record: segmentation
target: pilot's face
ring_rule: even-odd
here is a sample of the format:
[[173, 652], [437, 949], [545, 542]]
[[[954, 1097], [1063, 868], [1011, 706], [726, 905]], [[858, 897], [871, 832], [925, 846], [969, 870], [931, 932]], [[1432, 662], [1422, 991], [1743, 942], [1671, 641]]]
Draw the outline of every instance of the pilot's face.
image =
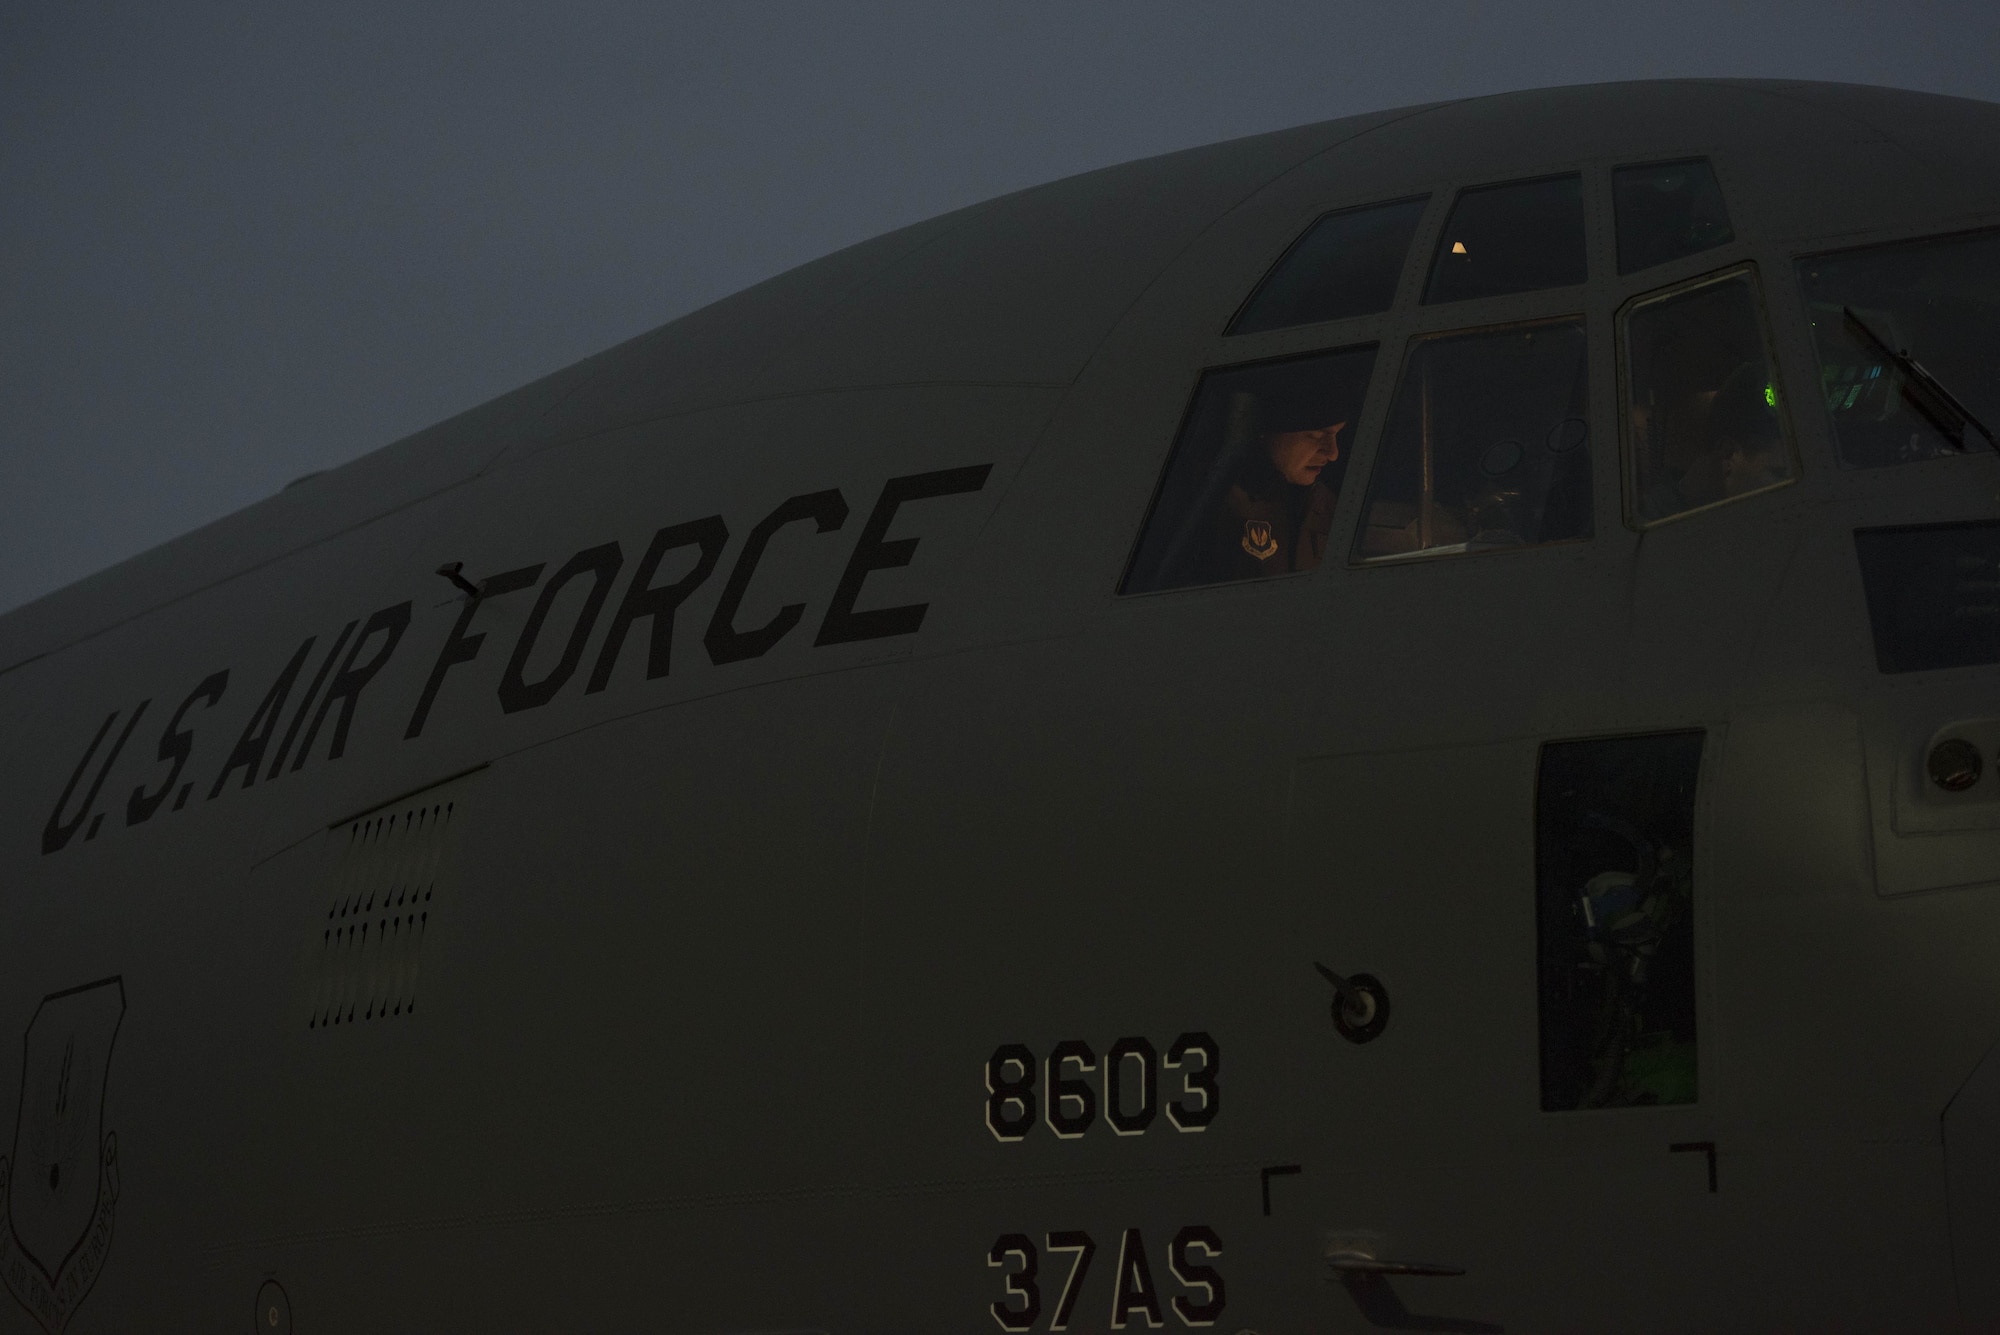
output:
[[1340, 422], [1324, 428], [1277, 433], [1270, 439], [1269, 454], [1274, 468], [1290, 484], [1307, 487], [1315, 482], [1324, 468], [1339, 457], [1338, 434], [1348, 423]]
[[1726, 447], [1724, 493], [1731, 497], [1755, 491], [1783, 480], [1786, 474], [1783, 457], [1768, 440], [1738, 438], [1728, 442]]

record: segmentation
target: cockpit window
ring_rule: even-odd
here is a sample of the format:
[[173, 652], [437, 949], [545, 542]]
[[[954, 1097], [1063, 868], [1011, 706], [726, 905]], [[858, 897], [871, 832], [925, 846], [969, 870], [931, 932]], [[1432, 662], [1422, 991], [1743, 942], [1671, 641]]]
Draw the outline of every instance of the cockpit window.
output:
[[1376, 352], [1373, 345], [1211, 371], [1203, 376], [1170, 457], [1139, 544], [1119, 591], [1133, 593], [1261, 578], [1313, 569], [1323, 554]]
[[1612, 173], [1619, 274], [1625, 274], [1718, 247], [1735, 239], [1719, 183], [1707, 159], [1696, 159], [1618, 168]]
[[1746, 267], [1632, 302], [1621, 316], [1626, 382], [1625, 409], [1632, 514], [1642, 526], [1791, 482], [1797, 474], [1783, 424], [1776, 377], [1752, 271]]
[[[1843, 464], [1860, 469], [1929, 459], [1988, 447], [1976, 428], [1959, 419], [1961, 409], [1987, 429], [2000, 434], [2000, 232], [1990, 231], [1802, 258], [1798, 263], [1819, 360], [1822, 400], [1830, 413]], [[1931, 385], [1940, 386], [1959, 408], [1940, 401]], [[1916, 376], [1892, 354], [1899, 354], [1922, 369]]]
[[1580, 175], [1569, 174], [1545, 179], [1469, 189], [1460, 193], [1441, 237], [1424, 296], [1424, 303], [1450, 302], [1581, 284], [1586, 280], [1585, 222]]
[[1291, 247], [1253, 293], [1227, 331], [1231, 336], [1383, 312], [1391, 307], [1412, 236], [1428, 202], [1427, 196], [1327, 214], [1316, 221]]
[[1562, 320], [1413, 340], [1371, 479], [1355, 554], [1364, 561], [1541, 544], [1591, 536], [1591, 465], [1586, 417], [1587, 365], [1583, 320]]
[[1536, 855], [1541, 1107], [1546, 1111], [1692, 1103], [1697, 1094], [1694, 946], [1694, 810], [1704, 732], [1694, 731], [1552, 743], [1542, 748], [1537, 787]]

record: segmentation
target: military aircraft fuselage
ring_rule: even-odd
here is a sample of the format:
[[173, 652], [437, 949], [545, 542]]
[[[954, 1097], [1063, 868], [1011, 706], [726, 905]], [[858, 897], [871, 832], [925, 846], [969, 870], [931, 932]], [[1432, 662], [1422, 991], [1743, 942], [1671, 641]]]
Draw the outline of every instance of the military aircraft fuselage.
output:
[[1987, 1329], [2000, 1313], [2000, 456], [2000, 110], [1983, 103], [1814, 83], [1664, 82], [1521, 93], [1340, 120], [1099, 171], [918, 224], [764, 283], [0, 618], [0, 1028], [23, 1042], [0, 1066], [0, 1329], [821, 1331]]

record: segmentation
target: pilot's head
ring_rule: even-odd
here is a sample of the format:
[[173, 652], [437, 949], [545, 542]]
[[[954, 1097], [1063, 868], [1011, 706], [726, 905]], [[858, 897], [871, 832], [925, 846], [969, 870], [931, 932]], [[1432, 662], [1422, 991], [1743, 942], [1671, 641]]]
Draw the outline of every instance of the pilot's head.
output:
[[1743, 366], [1730, 376], [1714, 396], [1707, 416], [1703, 457], [1689, 471], [1703, 474], [1710, 493], [1704, 500], [1724, 499], [1758, 490], [1783, 476], [1782, 443], [1774, 408], [1775, 397], [1761, 366]]
[[1266, 404], [1260, 424], [1264, 453], [1275, 472], [1289, 484], [1304, 487], [1316, 482], [1324, 469], [1340, 457], [1339, 435], [1348, 422], [1330, 420], [1335, 414], [1323, 404], [1309, 402], [1281, 403]]
[[1268, 456], [1274, 468], [1286, 482], [1299, 486], [1309, 486], [1316, 482], [1324, 468], [1339, 457], [1338, 434], [1348, 423], [1339, 422], [1327, 426], [1276, 433], [1269, 438]]

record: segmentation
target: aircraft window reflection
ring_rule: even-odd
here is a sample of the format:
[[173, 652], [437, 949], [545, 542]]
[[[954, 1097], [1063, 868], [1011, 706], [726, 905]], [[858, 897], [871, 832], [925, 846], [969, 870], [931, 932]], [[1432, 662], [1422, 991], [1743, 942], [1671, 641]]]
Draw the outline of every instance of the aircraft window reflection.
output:
[[1880, 467], [1959, 453], [1950, 433], [1957, 434], [1967, 449], [1986, 448], [1978, 432], [1954, 421], [1921, 386], [1908, 384], [1903, 371], [1846, 318], [1848, 309], [1890, 349], [1915, 361], [1986, 428], [2000, 434], [2000, 233], [1991, 231], [1804, 258], [1798, 262], [1820, 365], [1822, 399], [1831, 416], [1843, 463], [1851, 467]]
[[1693, 1103], [1698, 1092], [1693, 917], [1693, 808], [1704, 733], [1695, 731], [1546, 744], [1541, 751], [1537, 792], [1536, 864], [1541, 1108], [1547, 1111]]
[[1586, 279], [1584, 212], [1580, 175], [1570, 174], [1541, 180], [1469, 189], [1460, 193], [1440, 240], [1423, 300], [1426, 304], [1495, 296], [1580, 284]]
[[1627, 386], [1627, 441], [1630, 452], [1634, 516], [1642, 523], [1656, 522], [1712, 504], [1740, 498], [1795, 480], [1795, 470], [1781, 421], [1777, 382], [1751, 271], [1742, 269], [1633, 304], [1623, 316]]
[[1392, 304], [1411, 239], [1428, 202], [1428, 196], [1326, 214], [1301, 236], [1260, 284], [1226, 332], [1244, 334], [1387, 311]]
[[1322, 556], [1376, 352], [1368, 346], [1213, 371], [1204, 374], [1174, 447], [1138, 547], [1119, 592], [1132, 593], [1252, 579], [1313, 569]]
[[1706, 158], [1618, 168], [1612, 173], [1618, 254], [1618, 271], [1622, 275], [1720, 246], [1735, 239], [1721, 189]]
[[1370, 482], [1363, 525], [1357, 537], [1356, 556], [1368, 560], [1526, 546], [1591, 536], [1591, 475], [1586, 418], [1587, 366], [1583, 320], [1567, 320], [1414, 340]]

